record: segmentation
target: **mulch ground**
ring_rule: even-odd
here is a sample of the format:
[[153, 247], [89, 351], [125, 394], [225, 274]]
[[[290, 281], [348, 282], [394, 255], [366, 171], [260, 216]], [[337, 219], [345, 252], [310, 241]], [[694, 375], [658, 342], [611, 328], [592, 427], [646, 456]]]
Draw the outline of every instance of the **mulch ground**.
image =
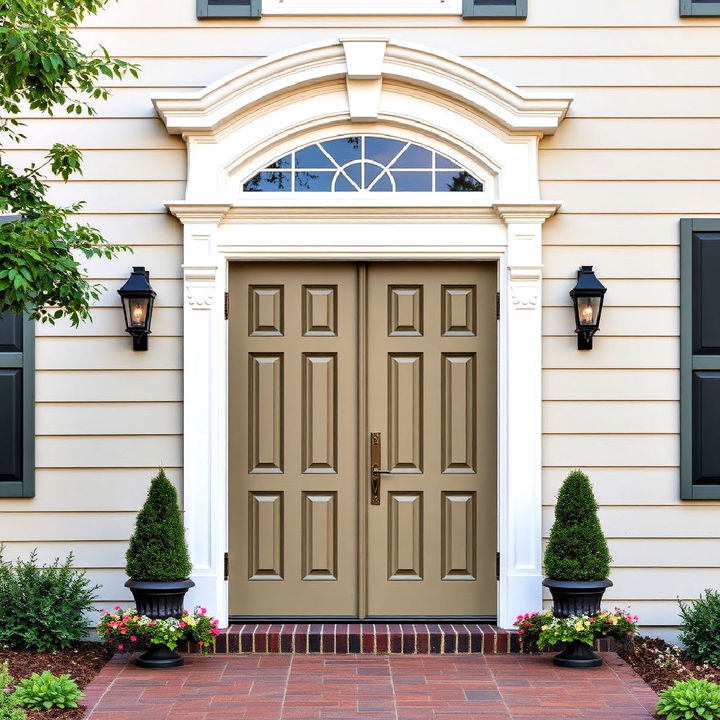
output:
[[[0, 665], [6, 660], [9, 661], [9, 672], [16, 682], [29, 676], [34, 672], [40, 673], [49, 669], [54, 675], [69, 674], [82, 690], [102, 668], [113, 655], [113, 650], [107, 645], [94, 642], [81, 642], [71, 648], [53, 653], [42, 653], [17, 651], [0, 648]], [[28, 720], [79, 720], [85, 712], [84, 705], [74, 709], [55, 709], [39, 712], [27, 712]]]
[[705, 665], [689, 658], [679, 647], [673, 646], [658, 638], [638, 637], [633, 645], [623, 648], [618, 648], [618, 653], [656, 692], [660, 692], [677, 680], [687, 680], [691, 678], [704, 679], [716, 683], [720, 683], [720, 667]]

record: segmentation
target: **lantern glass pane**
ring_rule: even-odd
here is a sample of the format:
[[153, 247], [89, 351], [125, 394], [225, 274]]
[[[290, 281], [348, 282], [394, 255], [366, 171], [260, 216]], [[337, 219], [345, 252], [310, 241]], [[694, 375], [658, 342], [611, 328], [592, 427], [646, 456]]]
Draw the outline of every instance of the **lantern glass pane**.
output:
[[149, 302], [149, 298], [125, 298], [124, 301], [126, 312], [125, 311], [128, 329], [142, 329], [146, 326]]
[[587, 326], [593, 326], [597, 325], [600, 308], [600, 297], [596, 296], [594, 297], [581, 297], [577, 298], [578, 317], [578, 322], [580, 327]]

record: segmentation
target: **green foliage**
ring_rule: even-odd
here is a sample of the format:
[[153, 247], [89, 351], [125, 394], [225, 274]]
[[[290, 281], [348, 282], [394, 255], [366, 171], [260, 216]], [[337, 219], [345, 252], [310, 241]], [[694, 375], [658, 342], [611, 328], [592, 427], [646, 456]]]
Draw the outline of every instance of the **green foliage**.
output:
[[174, 581], [184, 579], [190, 574], [192, 568], [185, 538], [185, 533], [176, 490], [162, 468], [151, 482], [146, 501], [136, 518], [135, 530], [130, 540], [126, 556], [126, 571], [131, 579], [141, 581]]
[[20, 704], [32, 710], [48, 710], [54, 707], [59, 708], [74, 708], [78, 707], [77, 701], [84, 696], [73, 679], [67, 673], [57, 677], [47, 670], [41, 674], [32, 673], [31, 677], [20, 681], [16, 686], [15, 695]]
[[73, 569], [73, 557], [72, 552], [62, 563], [58, 558], [50, 565], [38, 565], [36, 551], [25, 561], [19, 559], [14, 563], [4, 560], [0, 545], [0, 646], [46, 652], [66, 648], [85, 635], [87, 625], [85, 613], [94, 609], [92, 604], [96, 599], [94, 593], [100, 586], [91, 586], [85, 573]]
[[14, 679], [9, 673], [9, 666], [6, 660], [0, 667], [0, 720], [26, 720], [26, 713], [18, 705], [18, 699], [8, 691], [9, 687], [13, 685]]
[[685, 604], [679, 600], [679, 613], [683, 621], [680, 627], [679, 638], [685, 649], [686, 654], [691, 658], [697, 661], [714, 665], [720, 667], [720, 593], [707, 588], [704, 595], [692, 604]]
[[656, 713], [661, 716], [666, 716], [668, 720], [720, 720], [720, 685], [703, 680], [693, 679], [685, 681], [678, 681], [660, 693], [660, 699], [656, 707]]
[[544, 556], [545, 572], [551, 579], [573, 581], [595, 581], [607, 578], [609, 571], [610, 555], [597, 514], [597, 505], [589, 479], [583, 472], [577, 470], [570, 473], [564, 481], [558, 493], [555, 509], [555, 519]]
[[[66, 207], [55, 206], [47, 200], [47, 188], [43, 171], [48, 165], [51, 172], [66, 181], [73, 173], [81, 173], [81, 153], [75, 146], [55, 143], [45, 156], [42, 165], [32, 164], [20, 171], [0, 160], [0, 215], [17, 214], [21, 220], [0, 225], [0, 313], [9, 310], [20, 314], [29, 308], [33, 319], [52, 323], [59, 317], [67, 316], [74, 327], [89, 317], [89, 304], [98, 298], [102, 286], [90, 284], [79, 258], [112, 257], [126, 247], [108, 243], [96, 228], [72, 222], [69, 217], [82, 209], [82, 201]], [[104, 47], [91, 55], [84, 54], [72, 32], [85, 16], [97, 13], [110, 0], [0, 0], [0, 133], [17, 142], [24, 137], [18, 128], [22, 125], [15, 116], [21, 112], [21, 104], [52, 115], [56, 106], [65, 105], [65, 111], [74, 115], [95, 114], [89, 101], [106, 99], [109, 91], [98, 84], [105, 79], [120, 79], [129, 73], [137, 78], [137, 65], [110, 57]]]

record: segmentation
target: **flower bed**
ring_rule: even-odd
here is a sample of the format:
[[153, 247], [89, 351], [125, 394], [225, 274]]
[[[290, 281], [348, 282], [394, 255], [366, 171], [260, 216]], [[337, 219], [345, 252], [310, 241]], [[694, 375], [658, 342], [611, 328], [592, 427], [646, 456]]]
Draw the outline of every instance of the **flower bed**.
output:
[[[9, 669], [16, 682], [29, 676], [34, 672], [41, 673], [45, 670], [50, 670], [54, 675], [69, 674], [82, 690], [103, 667], [113, 655], [112, 648], [97, 642], [80, 642], [70, 648], [53, 652], [20, 651], [0, 648], [0, 666], [6, 659], [9, 663]], [[54, 709], [47, 711], [27, 712], [27, 720], [79, 720], [86, 710], [82, 705], [76, 709]]]

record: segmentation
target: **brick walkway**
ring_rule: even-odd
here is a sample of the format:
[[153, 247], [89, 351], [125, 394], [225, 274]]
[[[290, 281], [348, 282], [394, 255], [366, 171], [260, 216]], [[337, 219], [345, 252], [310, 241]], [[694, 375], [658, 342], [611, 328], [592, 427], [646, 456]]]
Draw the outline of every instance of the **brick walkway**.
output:
[[562, 669], [552, 665], [549, 655], [387, 656], [258, 655], [187, 657], [184, 667], [163, 671], [140, 670], [118, 656], [86, 688], [87, 720], [472, 720], [503, 720], [519, 718], [621, 720], [651, 717], [657, 695], [614, 653], [606, 653], [603, 667], [585, 670]]

